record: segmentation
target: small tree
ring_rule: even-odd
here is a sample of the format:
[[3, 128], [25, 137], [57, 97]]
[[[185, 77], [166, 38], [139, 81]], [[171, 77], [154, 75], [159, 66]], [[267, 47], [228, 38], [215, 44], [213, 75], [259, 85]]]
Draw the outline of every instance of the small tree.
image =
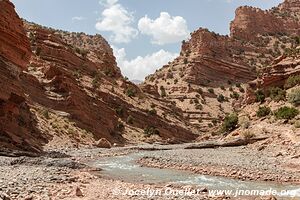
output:
[[220, 94], [217, 98], [217, 100], [221, 103], [225, 101], [225, 98], [223, 94]]
[[232, 113], [232, 114], [226, 116], [222, 125], [222, 132], [224, 132], [233, 131], [236, 127], [237, 129], [238, 121], [238, 115], [236, 113]]
[[262, 104], [265, 100], [265, 96], [263, 91], [261, 90], [257, 90], [255, 93], [256, 98], [256, 102], [261, 102]]
[[264, 107], [259, 107], [258, 111], [257, 109], [256, 115], [261, 118], [262, 117], [264, 117], [270, 114], [271, 113], [271, 109], [269, 107], [263, 106]]
[[283, 100], [285, 100], [286, 92], [287, 91], [280, 89], [282, 88], [276, 87], [274, 87], [270, 89], [270, 98], [273, 100], [277, 102]]
[[299, 112], [296, 108], [292, 107], [289, 107], [285, 106], [280, 108], [274, 113], [277, 119], [283, 119], [290, 120], [297, 116], [299, 113]]

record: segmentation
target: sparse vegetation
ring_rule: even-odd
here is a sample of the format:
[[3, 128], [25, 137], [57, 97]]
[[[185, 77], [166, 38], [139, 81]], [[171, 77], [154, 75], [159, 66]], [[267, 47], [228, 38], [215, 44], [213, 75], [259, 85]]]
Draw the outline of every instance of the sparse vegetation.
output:
[[221, 131], [224, 132], [230, 132], [234, 130], [236, 127], [237, 129], [238, 121], [238, 115], [236, 113], [232, 113], [232, 114], [226, 116], [222, 125], [222, 127]]
[[223, 94], [220, 94], [217, 98], [217, 100], [221, 103], [225, 101], [225, 98]]
[[49, 111], [50, 110], [46, 109], [42, 111], [42, 114], [45, 119], [50, 119]]
[[232, 98], [238, 100], [240, 96], [236, 91], [233, 91], [232, 95], [231, 93], [230, 96]]
[[209, 93], [214, 94], [214, 89], [213, 88], [209, 88], [208, 91]]
[[119, 117], [123, 117], [124, 111], [124, 109], [121, 105], [119, 108], [118, 106], [115, 110], [116, 113]]
[[279, 102], [277, 101], [285, 100], [286, 92], [286, 91], [278, 87], [274, 87], [270, 89], [270, 98], [274, 101]]
[[127, 120], [126, 120], [128, 124], [133, 124], [134, 120], [134, 119], [130, 114], [127, 118]]
[[125, 92], [128, 97], [135, 97], [136, 93], [136, 92], [135, 88], [131, 87], [130, 87], [128, 88], [127, 88]]
[[296, 108], [292, 107], [289, 107], [286, 106], [279, 108], [274, 114], [277, 119], [283, 119], [290, 120], [296, 117], [299, 113], [299, 112]]
[[261, 90], [257, 90], [255, 93], [256, 98], [256, 102], [264, 103], [263, 102], [265, 101], [265, 95], [263, 91]]
[[299, 106], [300, 104], [300, 88], [294, 88], [296, 89], [291, 89], [293, 90], [289, 93], [287, 98], [289, 102], [296, 106]]
[[242, 132], [242, 137], [246, 140], [248, 140], [256, 136], [255, 135], [255, 134], [249, 130], [246, 130]]
[[158, 129], [152, 126], [147, 126], [144, 130], [144, 134], [147, 136], [155, 135], [159, 135], [159, 130], [156, 130]]
[[246, 92], [245, 91], [245, 89], [241, 87], [240, 86], [239, 91], [242, 93]]
[[73, 73], [73, 75], [76, 79], [80, 79], [82, 77], [81, 70], [75, 70]]
[[287, 79], [285, 85], [283, 86], [287, 89], [291, 88], [300, 84], [300, 75], [295, 75], [297, 76], [291, 76]]
[[124, 131], [125, 127], [123, 123], [122, 122], [118, 122], [117, 127], [116, 125], [117, 130], [121, 132]]
[[148, 110], [148, 114], [151, 115], [156, 115], [157, 113], [158, 112], [154, 109], [150, 109], [152, 110]]
[[93, 88], [97, 88], [99, 85], [100, 80], [101, 78], [99, 73], [96, 73], [92, 81], [92, 86]]
[[[113, 72], [111, 68], [107, 68], [104, 70], [104, 74], [109, 77], [113, 77]], [[126, 76], [125, 79], [126, 81]]]
[[188, 59], [186, 58], [184, 58], [184, 64], [188, 64]]
[[83, 57], [86, 57], [88, 53], [88, 51], [87, 50], [76, 47], [75, 50], [75, 52], [79, 54]]
[[164, 87], [162, 86], [160, 86], [161, 96], [162, 97], [166, 97], [166, 92]]
[[259, 118], [267, 116], [271, 113], [271, 109], [270, 108], [266, 106], [262, 106], [261, 108], [260, 106], [256, 113], [257, 117], [261, 117]]

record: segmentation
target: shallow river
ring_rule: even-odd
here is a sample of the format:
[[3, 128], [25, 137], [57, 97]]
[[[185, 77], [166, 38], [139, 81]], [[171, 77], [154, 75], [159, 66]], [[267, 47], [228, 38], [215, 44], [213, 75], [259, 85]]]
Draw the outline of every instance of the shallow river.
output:
[[[270, 190], [270, 189], [278, 191], [289, 191], [291, 196], [296, 195], [296, 199], [300, 199], [300, 186], [279, 184], [270, 182], [266, 182], [244, 181], [228, 178], [194, 174], [189, 172], [170, 169], [163, 169], [144, 167], [139, 166], [135, 161], [148, 153], [137, 153], [124, 156], [120, 156], [114, 157], [104, 158], [89, 164], [93, 166], [99, 167], [104, 171], [101, 171], [101, 175], [105, 177], [122, 180], [128, 182], [137, 183], [135, 182], [146, 183], [177, 183], [187, 185], [196, 185], [203, 188], [204, 186], [210, 190], [250, 190]], [[291, 199], [282, 197], [279, 199]]]

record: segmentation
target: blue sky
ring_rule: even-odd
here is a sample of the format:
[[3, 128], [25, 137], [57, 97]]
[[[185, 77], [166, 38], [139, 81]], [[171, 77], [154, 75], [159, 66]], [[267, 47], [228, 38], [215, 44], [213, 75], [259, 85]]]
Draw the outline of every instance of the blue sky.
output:
[[264, 9], [268, 9], [281, 3], [284, 0], [174, 0], [90, 0], [86, 1], [82, 0], [17, 0], [12, 0], [19, 15], [27, 20], [40, 24], [51, 27], [64, 30], [92, 34], [99, 33], [105, 37], [113, 47], [119, 65], [124, 75], [132, 79], [137, 79], [141, 80], [148, 74], [152, 73], [170, 60], [174, 59], [180, 51], [181, 41], [188, 37], [189, 33], [201, 27], [205, 27], [213, 31], [223, 34], [229, 34], [229, 23], [234, 17], [234, 12], [237, 7], [243, 5], [248, 5], [258, 7]]

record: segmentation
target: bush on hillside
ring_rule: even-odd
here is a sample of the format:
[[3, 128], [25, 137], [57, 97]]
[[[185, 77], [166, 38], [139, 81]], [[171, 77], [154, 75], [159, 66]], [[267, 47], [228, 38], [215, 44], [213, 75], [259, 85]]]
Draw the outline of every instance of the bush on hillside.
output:
[[230, 132], [234, 130], [236, 127], [237, 129], [238, 121], [238, 115], [236, 113], [232, 113], [232, 114], [226, 116], [222, 125], [222, 132], [226, 132], [230, 131]]
[[289, 107], [285, 106], [280, 108], [274, 113], [277, 119], [283, 119], [290, 120], [296, 117], [299, 113], [299, 112], [296, 108], [292, 107]]
[[263, 106], [264, 107], [259, 107], [259, 108], [256, 113], [257, 117], [261, 117], [259, 118], [267, 116], [271, 113], [271, 109], [269, 107]]
[[286, 92], [286, 91], [278, 87], [274, 87], [270, 89], [270, 98], [274, 101], [279, 102], [277, 101], [285, 100]]
[[291, 89], [293, 90], [289, 93], [287, 98], [289, 102], [295, 105], [296, 106], [300, 105], [300, 88], [296, 88], [298, 89]]
[[287, 88], [285, 89], [291, 88], [295, 86], [300, 84], [300, 75], [295, 75], [297, 76], [291, 76], [287, 79], [284, 87]]
[[261, 102], [261, 103], [265, 101], [265, 96], [263, 91], [261, 90], [257, 90], [255, 93], [256, 98], [256, 102]]

